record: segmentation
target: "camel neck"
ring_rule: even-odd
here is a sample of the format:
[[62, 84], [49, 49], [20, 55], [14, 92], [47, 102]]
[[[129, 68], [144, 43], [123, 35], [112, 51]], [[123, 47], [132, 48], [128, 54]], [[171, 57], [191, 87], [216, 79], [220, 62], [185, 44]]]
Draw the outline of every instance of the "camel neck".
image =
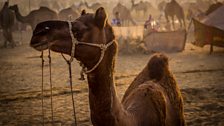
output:
[[119, 102], [117, 98], [114, 84], [113, 73], [113, 66], [112, 62], [107, 62], [109, 61], [104, 59], [101, 63], [101, 65], [92, 73], [88, 75], [89, 93], [89, 98], [91, 114], [91, 119], [94, 125], [103, 126], [108, 125], [106, 126], [114, 125], [115, 121], [115, 118], [113, 113], [117, 111], [118, 108], [119, 110], [119, 106], [117, 106]]
[[27, 16], [22, 16], [18, 8], [15, 10], [15, 13], [17, 20], [23, 23], [28, 23], [27, 20]]

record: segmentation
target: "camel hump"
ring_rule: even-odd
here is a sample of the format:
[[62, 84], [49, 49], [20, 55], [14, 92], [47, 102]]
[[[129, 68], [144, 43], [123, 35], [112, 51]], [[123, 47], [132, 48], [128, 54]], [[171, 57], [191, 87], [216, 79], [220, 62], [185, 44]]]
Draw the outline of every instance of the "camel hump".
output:
[[148, 81], [143, 84], [138, 86], [137, 88], [133, 90], [129, 96], [127, 97], [123, 103], [126, 110], [136, 117], [138, 121], [138, 125], [143, 126], [153, 125], [156, 126], [164, 126], [166, 121], [166, 104], [165, 97], [160, 86], [151, 81]]
[[164, 75], [165, 75], [167, 70], [169, 70], [168, 67], [168, 57], [166, 55], [159, 53], [154, 55], [153, 55], [148, 63], [149, 76], [151, 80], [155, 80], [157, 81], [161, 80]]

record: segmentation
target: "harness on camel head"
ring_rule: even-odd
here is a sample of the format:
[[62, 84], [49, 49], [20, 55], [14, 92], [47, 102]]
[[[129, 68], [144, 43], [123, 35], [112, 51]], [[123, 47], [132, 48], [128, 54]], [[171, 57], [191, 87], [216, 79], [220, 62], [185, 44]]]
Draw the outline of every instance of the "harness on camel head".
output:
[[98, 44], [92, 43], [80, 42], [76, 40], [78, 39], [75, 39], [72, 31], [72, 22], [68, 22], [70, 35], [72, 40], [72, 44], [71, 55], [70, 60], [67, 60], [63, 55], [62, 53], [63, 58], [66, 60], [66, 61], [71, 63], [73, 61], [75, 54], [75, 47], [78, 45], [85, 45], [94, 47], [102, 49], [101, 50], [101, 55], [98, 61], [92, 68], [88, 70], [87, 67], [84, 67], [84, 71], [87, 75], [88, 74], [94, 71], [100, 64], [104, 57], [106, 51], [108, 47], [112, 45], [114, 42], [114, 40], [113, 40], [110, 42], [106, 44]]

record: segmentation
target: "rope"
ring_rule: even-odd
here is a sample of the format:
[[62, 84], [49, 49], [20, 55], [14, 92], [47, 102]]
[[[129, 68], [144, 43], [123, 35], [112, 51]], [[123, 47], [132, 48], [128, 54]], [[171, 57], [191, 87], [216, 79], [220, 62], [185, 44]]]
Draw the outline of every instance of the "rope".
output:
[[69, 69], [69, 73], [70, 83], [70, 87], [72, 96], [73, 110], [75, 122], [75, 126], [77, 126], [77, 123], [76, 112], [74, 100], [73, 88], [72, 79], [71, 65], [70, 61], [69, 63], [68, 61]]
[[68, 22], [69, 27], [69, 31], [72, 41], [72, 46], [71, 53], [71, 57], [69, 62], [71, 63], [73, 60], [75, 54], [75, 50], [76, 40], [74, 37], [72, 30], [72, 23], [70, 22]]
[[41, 94], [42, 108], [42, 120], [43, 126], [44, 126], [44, 104], [43, 106], [44, 102], [44, 98], [43, 100], [44, 97], [43, 95], [44, 89], [43, 90], [44, 87], [44, 83], [43, 85], [44, 81], [44, 76], [43, 78], [44, 74], [43, 76], [44, 70], [44, 62], [43, 55], [43, 51], [42, 49], [41, 56], [40, 56], [42, 60], [42, 81], [41, 90]]
[[48, 54], [49, 62], [49, 66], [50, 78], [49, 77], [50, 81], [51, 97], [51, 118], [52, 122], [54, 122], [53, 117], [54, 117], [53, 114], [53, 95], [52, 86], [53, 88], [52, 84], [52, 80], [51, 77], [52, 79], [51, 72], [51, 53], [49, 48], [48, 52], [49, 50], [49, 56]]
[[[101, 55], [98, 61], [95, 66], [92, 66], [94, 67], [89, 70], [85, 69], [84, 68], [84, 72], [87, 74], [90, 73], [96, 69], [99, 65], [103, 59], [105, 54], [106, 49], [111, 45], [112, 45], [114, 41], [109, 42], [111, 43], [105, 44], [100, 44], [86, 43], [84, 44], [86, 45], [98, 47], [101, 49]], [[79, 44], [83, 44], [85, 43], [81, 43]]]
[[71, 92], [72, 96], [73, 111], [75, 122], [75, 126], [77, 126], [77, 121], [76, 112], [75, 105], [74, 96], [73, 89], [72, 76], [71, 64], [71, 60], [67, 60], [65, 56], [61, 53], [62, 56], [64, 60], [65, 60], [69, 67], [68, 66], [69, 70], [69, 73], [70, 87]]

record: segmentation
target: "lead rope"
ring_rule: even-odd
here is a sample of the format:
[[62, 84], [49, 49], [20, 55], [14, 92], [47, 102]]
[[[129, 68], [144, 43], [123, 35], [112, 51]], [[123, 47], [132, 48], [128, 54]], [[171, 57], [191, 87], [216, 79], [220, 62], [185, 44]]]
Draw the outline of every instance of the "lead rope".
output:
[[51, 72], [51, 53], [50, 49], [48, 49], [49, 53], [48, 57], [49, 59], [49, 68], [50, 76], [49, 74], [50, 78], [49, 76], [50, 83], [51, 97], [51, 116], [52, 124], [54, 122], [53, 117], [54, 117], [53, 112], [53, 93], [52, 88], [53, 88], [52, 84], [52, 80], [51, 77], [52, 79]]
[[[73, 60], [75, 52], [75, 47], [76, 43], [74, 42], [76, 42], [74, 37], [71, 37], [72, 41], [72, 43], [71, 56], [70, 60], [67, 60], [61, 52], [61, 56], [62, 55], [64, 59], [67, 63], [69, 67], [68, 66], [69, 70], [69, 74], [70, 84], [70, 88], [72, 96], [73, 111], [75, 121], [75, 125], [77, 126], [76, 110], [75, 107], [74, 95], [73, 91], [72, 76], [71, 64]], [[72, 23], [70, 22], [68, 22], [69, 27], [69, 31], [70, 35], [73, 35], [72, 30]]]
[[43, 126], [44, 126], [44, 106], [43, 105], [44, 101], [43, 97], [44, 98], [43, 94], [44, 88], [43, 90], [44, 86], [43, 88], [44, 84], [43, 85], [44, 81], [43, 75], [44, 71], [44, 61], [43, 54], [43, 50], [42, 50], [40, 58], [42, 59], [42, 81], [41, 90], [41, 94], [42, 108], [42, 122]]
[[72, 96], [73, 110], [74, 117], [75, 121], [75, 126], [78, 126], [77, 123], [76, 113], [75, 104], [73, 90], [72, 77], [71, 64], [71, 60], [67, 60], [63, 54], [61, 53], [62, 56], [68, 65], [69, 66], [68, 69], [69, 67], [69, 72], [70, 86]]

